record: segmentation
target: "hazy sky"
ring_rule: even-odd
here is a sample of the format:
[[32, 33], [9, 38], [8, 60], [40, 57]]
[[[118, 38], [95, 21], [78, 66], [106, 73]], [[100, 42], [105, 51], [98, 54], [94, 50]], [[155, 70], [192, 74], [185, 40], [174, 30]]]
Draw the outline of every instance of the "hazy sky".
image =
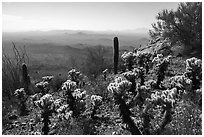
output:
[[90, 3], [86, 2], [84, 3], [56, 2], [54, 3], [50, 2], [38, 3], [32, 2], [25, 3], [27, 2], [13, 2], [7, 3], [3, 2], [2, 5], [2, 18], [3, 16], [2, 29], [4, 31], [17, 31], [40, 30], [65, 29], [84, 30], [123, 30], [141, 28], [146, 28], [150, 29], [152, 23], [156, 22], [155, 15], [156, 17], [157, 13], [163, 9], [171, 9], [176, 10], [179, 4], [174, 2], [168, 3], [162, 3], [154, 2], [150, 3], [146, 2], [143, 3], [139, 2], [125, 3], [119, 2], [115, 3], [103, 3], [99, 2], [95, 3]]

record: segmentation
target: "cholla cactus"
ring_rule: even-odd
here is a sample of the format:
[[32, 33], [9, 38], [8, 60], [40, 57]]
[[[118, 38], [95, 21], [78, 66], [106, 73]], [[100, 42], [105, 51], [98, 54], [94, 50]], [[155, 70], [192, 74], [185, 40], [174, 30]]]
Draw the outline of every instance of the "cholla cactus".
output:
[[86, 92], [86, 91], [81, 89], [77, 89], [75, 90], [74, 91], [72, 94], [73, 96], [76, 100], [82, 100], [87, 97]]
[[67, 81], [63, 83], [62, 87], [62, 91], [63, 90], [67, 92], [72, 92], [76, 89], [77, 85], [76, 87], [76, 82], [69, 80], [67, 80]]
[[41, 135], [41, 132], [37, 131], [31, 131], [30, 135]]
[[126, 78], [126, 79], [132, 82], [133, 81], [137, 78], [138, 74], [137, 70], [136, 72], [135, 70], [135, 68], [133, 71], [129, 71], [121, 74]]
[[189, 92], [192, 90], [192, 80], [191, 80], [184, 75], [179, 75], [181, 76], [175, 76], [169, 79], [169, 80], [168, 84], [169, 88], [175, 88], [173, 87], [177, 88], [177, 89], [179, 92], [179, 94], [177, 95], [181, 96], [184, 94], [182, 93]]
[[39, 99], [41, 100], [36, 101], [36, 104], [44, 111], [52, 110], [53, 106], [54, 100], [51, 94], [47, 94], [43, 96]]
[[136, 55], [136, 59], [137, 63], [140, 67], [142, 67], [146, 69], [146, 75], [149, 71], [151, 61], [150, 57], [151, 59], [152, 55], [150, 52], [147, 52], [137, 51]]
[[47, 94], [49, 89], [48, 88], [49, 83], [47, 81], [45, 82], [40, 82], [35, 85], [37, 88], [41, 90], [42, 95], [43, 95]]
[[186, 74], [188, 77], [189, 78], [192, 80], [193, 86], [192, 88], [195, 89], [199, 89], [201, 84], [202, 78], [202, 60], [200, 59], [198, 59], [194, 57], [191, 58], [186, 60]]
[[150, 92], [151, 93], [149, 88], [146, 86], [138, 84], [137, 87], [136, 91], [137, 89], [137, 95], [133, 98], [133, 102], [137, 105], [138, 105], [141, 110], [143, 104], [144, 104], [146, 98], [150, 96]]
[[157, 56], [153, 58], [152, 62], [157, 62], [155, 63], [160, 64], [162, 62], [163, 56], [162, 54], [157, 54]]
[[135, 62], [135, 60], [137, 56], [134, 52], [124, 52], [121, 57], [123, 61], [124, 61], [126, 66], [127, 66], [129, 71], [133, 69], [133, 66]]
[[[166, 125], [170, 123], [172, 120], [172, 116], [173, 110], [172, 112], [173, 107], [175, 107], [176, 100], [175, 102], [175, 100], [178, 92], [176, 88], [172, 88], [174, 89], [168, 89], [164, 91], [156, 92], [156, 93], [151, 95], [151, 99], [148, 101], [152, 102], [150, 103], [151, 107], [152, 105], [156, 106], [158, 105], [162, 107], [163, 109], [162, 114], [164, 114], [162, 123], [161, 124], [159, 128], [158, 130], [157, 128], [156, 134], [160, 134], [164, 129]], [[148, 108], [150, 108], [149, 106]]]
[[24, 88], [20, 88], [20, 89], [15, 90], [14, 94], [18, 99], [20, 102], [20, 115], [24, 115], [27, 114], [28, 111], [26, 107], [26, 102], [27, 98], [26, 93]]
[[68, 79], [70, 79], [72, 81], [76, 82], [77, 87], [80, 88], [84, 86], [85, 84], [85, 82], [84, 82], [86, 78], [84, 75], [83, 76], [81, 72], [76, 70], [77, 69], [73, 69], [69, 71], [68, 74]]
[[68, 74], [68, 78], [72, 81], [76, 82], [77, 86], [78, 86], [79, 83], [82, 78], [82, 76], [81, 72], [80, 72], [75, 69], [73, 69], [69, 71]]
[[202, 68], [202, 60], [200, 59], [198, 59], [194, 57], [191, 58], [186, 60], [186, 72], [195, 73], [202, 73], [200, 72]]
[[177, 90], [178, 89], [174, 88], [170, 90], [168, 90], [168, 89], [164, 91], [159, 92], [155, 92], [157, 93], [151, 95], [151, 100], [154, 105], [160, 105], [165, 109], [169, 109], [174, 107], [175, 101], [175, 97], [177, 94]]
[[133, 92], [131, 93], [137, 94], [135, 92], [136, 86], [136, 82], [135, 81], [139, 74], [138, 72], [134, 71], [135, 69], [133, 71], [129, 71], [121, 74], [123, 75], [123, 76], [132, 83], [131, 85], [130, 92]]
[[170, 90], [169, 89], [162, 91], [157, 91], [153, 94], [151, 95], [151, 99], [150, 99], [152, 103], [152, 105], [160, 105], [164, 108], [168, 107], [167, 106], [165, 105], [170, 104], [169, 108], [170, 107], [171, 108], [173, 108], [175, 104], [174, 105], [175, 101], [175, 98], [177, 94], [177, 90], [178, 89], [174, 88]]
[[39, 100], [40, 98], [41, 96], [42, 98], [42, 93], [37, 94], [39, 93], [37, 93], [35, 94], [30, 96], [31, 99], [34, 107], [36, 107], [36, 105], [35, 101]]
[[42, 78], [43, 82], [49, 82], [47, 83], [51, 82], [51, 80], [55, 77], [53, 76], [45, 76], [43, 77]]
[[73, 115], [76, 116], [77, 116], [82, 112], [84, 111], [86, 107], [86, 103], [85, 100], [87, 96], [86, 93], [87, 92], [80, 89], [76, 89], [77, 87], [76, 82], [69, 80], [67, 80], [64, 84], [63, 82], [62, 89], [65, 93], [64, 95], [65, 95], [67, 102], [68, 105], [69, 103], [70, 110], [73, 111]]
[[151, 124], [151, 119], [154, 119], [153, 114], [151, 112], [147, 112], [149, 111], [152, 104], [153, 103], [151, 103], [149, 98], [146, 98], [144, 104], [145, 102], [144, 108], [142, 112], [142, 115], [141, 115], [143, 119], [143, 134], [146, 135], [150, 135], [150, 129], [149, 131]]
[[63, 105], [64, 99], [57, 99], [53, 102], [56, 112], [59, 114], [57, 115], [59, 119], [59, 120], [63, 121], [61, 120], [69, 120], [72, 115], [72, 113], [74, 112], [70, 111], [69, 105], [68, 104], [64, 105], [64, 103]]
[[58, 118], [61, 120], [68, 120], [72, 117], [73, 111], [70, 111], [69, 109], [69, 105], [64, 105], [60, 106], [57, 110], [58, 114]]
[[49, 117], [53, 115], [51, 114], [55, 112], [54, 100], [52, 96], [53, 95], [47, 94], [45, 95], [44, 96], [39, 99], [41, 100], [36, 101], [37, 107], [38, 105], [40, 109], [41, 107], [42, 112], [41, 110], [41, 116], [43, 119], [44, 127], [43, 125], [42, 132], [45, 134], [43, 135], [48, 135], [49, 131], [49, 125], [51, 122], [49, 118]]
[[128, 80], [121, 78], [123, 77], [118, 77], [116, 78], [114, 83], [110, 83], [108, 87], [107, 86], [108, 91], [112, 92], [114, 95], [115, 103], [119, 105], [120, 114], [122, 117], [123, 122], [127, 124], [128, 128], [132, 134], [136, 135], [140, 135], [141, 133], [130, 116], [131, 116], [131, 110], [130, 112], [129, 107], [126, 103], [125, 98], [127, 94], [127, 92], [131, 87], [131, 82], [127, 81]]
[[42, 76], [42, 81], [38, 83], [37, 82], [35, 86], [39, 89], [41, 90], [42, 95], [44, 95], [48, 93], [49, 91], [49, 85], [51, 81], [54, 77], [55, 76], [44, 76], [43, 78]]
[[140, 85], [144, 85], [145, 79], [145, 69], [142, 67], [138, 67], [140, 68], [135, 68], [133, 71], [138, 74], [138, 76], [140, 79]]
[[167, 71], [168, 66], [170, 63], [171, 56], [165, 57], [164, 58], [162, 54], [157, 54], [157, 57], [156, 57], [151, 61], [156, 64], [156, 68], [157, 80], [157, 88], [160, 88], [160, 85], [163, 80], [164, 80], [165, 76], [165, 71]]
[[98, 106], [102, 104], [102, 97], [97, 95], [92, 95], [91, 98], [91, 102], [95, 107], [95, 105]]
[[22, 88], [15, 90], [14, 95], [18, 97], [20, 100], [24, 100], [26, 97], [26, 93], [24, 89], [25, 88]]
[[76, 107], [76, 102], [75, 104], [76, 101], [72, 94], [76, 88], [77, 86], [76, 87], [76, 82], [69, 80], [67, 80], [67, 81], [63, 83], [62, 88], [63, 92], [64, 90], [64, 95], [66, 99], [67, 103], [68, 105], [69, 103], [70, 109], [70, 110], [74, 111]]
[[160, 66], [160, 65], [165, 63], [168, 64], [169, 64], [170, 60], [172, 56], [170, 55], [166, 57], [165, 57], [161, 54], [157, 54], [157, 57], [153, 57], [155, 58], [151, 61], [157, 65], [155, 66]]
[[92, 95], [91, 98], [91, 103], [93, 108], [91, 116], [92, 119], [96, 118], [95, 117], [96, 111], [98, 108], [102, 103], [102, 97], [97, 95]]
[[73, 111], [73, 115], [77, 117], [78, 116], [86, 110], [86, 98], [88, 97], [85, 90], [77, 89], [72, 93], [73, 98], [74, 96], [75, 102], [74, 100], [75, 104], [74, 103], [75, 108], [71, 111]]
[[150, 80], [146, 82], [145, 81], [145, 85], [153, 89], [155, 89], [156, 85], [156, 81], [154, 80]]
[[63, 101], [65, 100], [62, 99], [57, 99], [53, 102], [56, 109], [61, 107], [63, 105]]
[[127, 81], [128, 80], [121, 78], [123, 77], [118, 77], [116, 78], [114, 83], [110, 83], [108, 87], [107, 86], [108, 91], [110, 91], [116, 95], [117, 96], [125, 96], [126, 92], [131, 88], [131, 82]]
[[194, 102], [199, 105], [197, 106], [201, 107], [199, 108], [202, 109], [202, 88], [196, 90], [193, 98], [195, 99], [192, 99], [196, 101]]

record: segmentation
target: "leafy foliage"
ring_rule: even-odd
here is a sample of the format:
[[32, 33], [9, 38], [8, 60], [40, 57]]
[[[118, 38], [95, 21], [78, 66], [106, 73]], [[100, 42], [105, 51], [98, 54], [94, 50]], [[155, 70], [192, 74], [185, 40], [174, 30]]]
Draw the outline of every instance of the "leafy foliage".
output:
[[156, 16], [157, 22], [157, 23], [152, 24], [153, 30], [150, 30], [150, 35], [153, 39], [162, 38], [164, 39], [167, 38], [174, 44], [177, 42], [179, 42], [185, 45], [185, 49], [191, 52], [194, 51], [198, 52], [198, 54], [201, 54], [202, 44], [202, 3], [200, 2], [187, 2], [185, 3], [180, 3], [176, 11], [171, 10], [167, 10], [167, 9], [162, 11]]
[[107, 63], [109, 63], [107, 59], [105, 57], [106, 49], [104, 47], [100, 46], [99, 46], [95, 48], [89, 48], [87, 49], [88, 53], [85, 64], [84, 65], [85, 70], [84, 71], [87, 76], [91, 78], [95, 78], [94, 79], [100, 74], [101, 74], [101, 72], [107, 68], [109, 64]]

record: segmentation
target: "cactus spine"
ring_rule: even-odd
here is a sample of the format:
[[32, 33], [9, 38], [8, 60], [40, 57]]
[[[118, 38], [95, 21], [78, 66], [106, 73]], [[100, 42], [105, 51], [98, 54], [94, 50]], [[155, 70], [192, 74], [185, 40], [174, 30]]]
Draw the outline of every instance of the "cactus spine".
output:
[[119, 51], [119, 45], [118, 38], [116, 37], [114, 37], [114, 74], [117, 74], [118, 69], [118, 65]]
[[27, 67], [25, 63], [23, 63], [22, 66], [22, 70], [23, 82], [23, 86], [25, 90], [26, 93], [29, 94], [31, 94], [29, 92], [30, 78], [29, 73], [28, 75]]

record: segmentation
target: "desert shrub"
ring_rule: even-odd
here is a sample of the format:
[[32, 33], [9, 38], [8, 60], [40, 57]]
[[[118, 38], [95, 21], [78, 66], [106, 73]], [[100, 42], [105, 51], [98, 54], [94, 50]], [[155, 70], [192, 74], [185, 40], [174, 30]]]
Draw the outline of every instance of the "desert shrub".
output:
[[112, 74], [108, 73], [106, 79], [105, 81], [104, 78], [104, 74], [100, 75], [93, 81], [92, 82], [92, 78], [89, 82], [87, 82], [85, 87], [87, 91], [89, 91], [90, 94], [97, 95], [101, 96], [104, 100], [105, 101], [109, 102], [107, 101], [111, 100], [111, 98], [110, 94], [107, 90], [107, 87], [110, 82], [112, 77], [110, 75]]
[[54, 92], [60, 91], [62, 84], [66, 81], [67, 77], [64, 77], [62, 76], [57, 75], [55, 76], [54, 77], [51, 83], [50, 84], [51, 89], [52, 88]]
[[159, 12], [156, 18], [158, 20], [157, 23], [152, 24], [153, 30], [150, 30], [150, 35], [153, 39], [157, 39], [159, 37], [165, 38], [169, 38], [172, 43], [174, 44], [177, 42], [184, 44], [186, 50], [188, 50], [188, 55], [193, 52], [197, 52], [193, 56], [197, 55], [201, 58], [202, 48], [202, 3], [200, 2], [187, 2], [185, 3], [180, 3], [176, 11], [166, 9]]
[[87, 50], [88, 52], [87, 57], [85, 63], [84, 61], [83, 73], [87, 75], [89, 78], [94, 79], [99, 75], [101, 74], [103, 70], [110, 67], [109, 62], [105, 55], [106, 51], [106, 49], [102, 46], [98, 46], [95, 48], [88, 48]]
[[3, 99], [7, 98], [11, 99], [12, 96], [13, 98], [14, 92], [15, 90], [23, 86], [22, 79], [21, 80], [22, 76], [22, 64], [26, 62], [28, 62], [29, 59], [26, 52], [25, 48], [23, 49], [17, 49], [14, 43], [13, 44], [13, 50], [14, 54], [13, 58], [12, 56], [8, 54], [3, 51], [2, 54], [2, 93]]
[[[15, 90], [20, 88], [23, 87], [22, 76], [22, 64], [24, 63], [28, 63], [29, 61], [26, 51], [24, 46], [24, 49], [17, 48], [13, 42], [13, 55], [7, 54], [3, 49], [2, 54], [2, 118], [7, 120], [4, 121], [4, 123], [6, 123], [8, 122], [7, 115], [13, 112], [13, 110], [18, 109], [19, 105], [19, 101], [14, 95]], [[20, 102], [20, 110], [21, 108], [22, 110], [23, 106]], [[26, 111], [23, 112], [25, 112], [24, 114], [22, 113], [22, 115], [26, 114]], [[23, 111], [19, 112], [21, 113]]]

